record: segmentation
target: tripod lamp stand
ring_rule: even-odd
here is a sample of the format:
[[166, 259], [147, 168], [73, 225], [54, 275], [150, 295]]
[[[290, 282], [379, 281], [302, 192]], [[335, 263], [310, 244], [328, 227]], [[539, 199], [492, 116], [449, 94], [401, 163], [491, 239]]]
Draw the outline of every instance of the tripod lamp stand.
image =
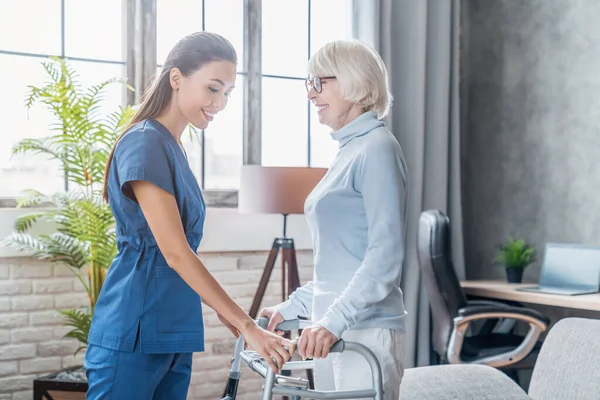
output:
[[239, 212], [246, 213], [283, 214], [283, 233], [281, 237], [275, 237], [249, 313], [252, 318], [256, 318], [277, 258], [280, 250], [282, 254], [281, 298], [283, 302], [300, 286], [300, 282], [294, 242], [293, 238], [287, 236], [287, 216], [291, 214], [304, 214], [304, 203], [308, 195], [328, 170], [324, 168], [300, 167], [268, 167], [257, 165], [243, 165], [241, 172], [241, 183], [239, 191], [238, 204]]
[[[243, 165], [241, 172], [241, 180], [238, 195], [238, 208], [240, 213], [283, 214], [283, 229], [282, 236], [274, 239], [256, 292], [249, 313], [251, 318], [256, 319], [270, 278], [280, 251], [282, 255], [281, 260], [282, 271], [281, 282], [281, 298], [283, 302], [300, 286], [300, 282], [295, 247], [293, 238], [287, 236], [287, 217], [291, 214], [303, 214], [305, 199], [328, 170], [323, 168], [297, 167], [267, 167], [259, 165]], [[307, 371], [310, 388], [314, 388], [314, 380], [311, 369]], [[283, 375], [289, 375], [290, 371], [282, 371]], [[284, 395], [283, 400], [288, 398]]]

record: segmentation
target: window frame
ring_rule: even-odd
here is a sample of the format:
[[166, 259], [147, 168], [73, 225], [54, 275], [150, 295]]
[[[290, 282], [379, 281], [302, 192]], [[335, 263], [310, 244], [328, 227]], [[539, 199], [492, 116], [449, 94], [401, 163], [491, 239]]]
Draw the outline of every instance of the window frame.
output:
[[[128, 67], [127, 56], [128, 54], [126, 38], [127, 34], [123, 35], [122, 39], [123, 47], [123, 59], [120, 61], [97, 58], [75, 57], [70, 57], [66, 51], [66, 33], [65, 0], [60, 0], [60, 54], [53, 54], [5, 50], [0, 48], [0, 55], [5, 55], [18, 57], [35, 58], [42, 60], [52, 57], [56, 57], [65, 58], [72, 61], [76, 61], [116, 65], [121, 65], [124, 72], [128, 71]], [[17, 198], [4, 196], [0, 192], [0, 209], [5, 208], [16, 208], [17, 204]], [[129, 19], [129, 12], [128, 4], [132, 0], [122, 0], [122, 25]], [[122, 89], [121, 100], [122, 104], [126, 103], [126, 88]], [[35, 207], [50, 207], [53, 205], [49, 202], [42, 202]], [[66, 191], [68, 190], [68, 182], [65, 177], [63, 189]]]
[[[244, 0], [244, 7], [243, 18], [244, 22], [243, 35], [243, 63], [242, 72], [237, 72], [244, 77], [243, 111], [243, 165], [261, 165], [262, 155], [262, 77], [291, 80], [304, 80], [305, 77], [290, 76], [275, 74], [263, 74], [262, 69], [262, 0]], [[214, 190], [202, 188], [207, 205], [213, 207], [237, 207], [238, 190]], [[307, 133], [307, 166], [311, 167], [311, 122], [310, 101], [306, 99]], [[307, 0], [308, 13], [307, 22], [308, 26], [307, 41], [307, 62], [311, 55], [311, 22], [312, 0]], [[204, 28], [204, 12], [203, 14], [203, 30]], [[204, 167], [201, 172], [204, 176]]]

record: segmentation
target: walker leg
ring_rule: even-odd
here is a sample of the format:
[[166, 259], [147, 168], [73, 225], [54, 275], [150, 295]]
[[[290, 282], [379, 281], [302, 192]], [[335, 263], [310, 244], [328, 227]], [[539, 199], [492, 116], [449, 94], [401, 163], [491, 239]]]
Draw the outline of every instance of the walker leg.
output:
[[265, 377], [265, 381], [263, 391], [262, 400], [272, 400], [272, 391], [275, 381], [275, 374], [273, 370], [269, 367], [267, 371], [267, 373]]

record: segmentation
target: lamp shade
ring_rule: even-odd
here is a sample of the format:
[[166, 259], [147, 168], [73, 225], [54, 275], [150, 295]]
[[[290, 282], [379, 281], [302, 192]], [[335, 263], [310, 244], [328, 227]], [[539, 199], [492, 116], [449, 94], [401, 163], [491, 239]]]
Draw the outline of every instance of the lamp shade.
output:
[[238, 195], [238, 210], [242, 213], [265, 213], [304, 214], [304, 203], [306, 198], [316, 185], [326, 173], [327, 168], [299, 167], [269, 167], [258, 165], [243, 165], [241, 171], [241, 180]]

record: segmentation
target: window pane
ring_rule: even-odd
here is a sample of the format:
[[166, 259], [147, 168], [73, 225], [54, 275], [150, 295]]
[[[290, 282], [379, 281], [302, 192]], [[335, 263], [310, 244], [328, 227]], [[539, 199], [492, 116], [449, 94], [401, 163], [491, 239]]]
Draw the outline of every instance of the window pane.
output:
[[0, 197], [18, 197], [25, 189], [35, 189], [47, 195], [63, 189], [63, 176], [58, 162], [49, 160], [47, 156], [27, 154], [11, 157], [11, 148], [20, 140], [26, 138], [38, 138], [48, 135], [50, 125], [56, 122], [56, 118], [42, 106], [37, 104], [28, 111], [25, 107], [25, 95], [29, 92], [28, 85], [39, 86], [43, 85], [46, 80], [46, 73], [41, 64], [43, 60], [39, 58], [0, 55], [0, 85], [2, 92], [0, 99], [0, 108], [3, 114], [11, 117], [3, 120], [4, 135], [0, 135], [0, 191]]
[[[51, 135], [50, 126], [58, 121], [56, 117], [42, 105], [37, 104], [27, 113], [24, 101], [28, 85], [43, 86], [48, 80], [47, 75], [41, 63], [45, 59], [14, 56], [0, 56], [0, 84], [3, 88], [3, 94], [0, 98], [0, 108], [12, 117], [5, 121], [6, 132], [11, 134], [0, 137], [0, 181], [4, 182], [0, 190], [0, 197], [16, 197], [25, 189], [35, 189], [47, 194], [63, 190], [64, 180], [60, 167], [60, 163], [55, 160], [51, 161], [47, 156], [26, 154], [10, 159], [11, 147], [20, 140], [26, 138], [37, 138]], [[78, 75], [81, 86], [85, 90], [92, 84], [96, 84], [113, 76], [120, 77], [122, 68], [120, 65], [76, 62], [71, 61], [70, 65]], [[115, 111], [121, 102], [121, 85], [115, 83], [107, 88], [105, 98], [98, 111], [99, 115]], [[17, 69], [20, 74], [11, 73]]]
[[190, 125], [189, 126], [182, 135], [181, 140], [186, 152], [189, 164], [199, 183], [201, 180], [201, 176], [202, 172], [201, 165], [202, 152], [201, 141], [201, 130], [197, 129]]
[[238, 58], [238, 71], [243, 71], [243, 34], [244, 22], [243, 18], [244, 14], [244, 4], [243, 0], [205, 0], [205, 30], [217, 33], [223, 36], [230, 41], [236, 50]]
[[202, 30], [202, 0], [157, 0], [157, 64], [161, 65], [164, 61], [171, 50], [178, 41], [189, 34]]
[[310, 104], [311, 120], [310, 119], [311, 133], [311, 167], [319, 167], [328, 168], [336, 155], [338, 148], [338, 142], [332, 139], [330, 132], [333, 130], [326, 125], [321, 124], [319, 121], [316, 107]]
[[[310, 45], [311, 54], [313, 54], [321, 47], [325, 44], [331, 41], [350, 38], [352, 36], [351, 27], [351, 16], [352, 0], [312, 0], [311, 5], [311, 40]], [[332, 15], [337, 16], [332, 19]]]
[[236, 87], [233, 91], [226, 108], [216, 116], [205, 131], [204, 155], [205, 159], [205, 189], [239, 189], [240, 170], [242, 163], [243, 137], [243, 76], [237, 75]]
[[[311, 55], [328, 42], [341, 39], [347, 39], [351, 37], [351, 14], [352, 0], [312, 0], [311, 5]], [[318, 115], [315, 107], [311, 104], [311, 166], [318, 167], [329, 167], [337, 152], [338, 148], [338, 143], [332, 139], [330, 134], [331, 130], [328, 126], [321, 124], [318, 119]], [[337, 15], [338, 17], [332, 19], [330, 15]]]
[[0, 50], [59, 55], [61, 54], [61, 17], [60, 0], [2, 0], [0, 4]]
[[69, 57], [74, 57], [120, 61], [126, 60], [123, 53], [123, 29], [122, 10], [123, 0], [84, 1], [78, 0], [65, 0], [65, 54]]
[[308, 57], [308, 0], [289, 1], [273, 0], [262, 0], [262, 68], [264, 74], [306, 77], [306, 65]]
[[263, 78], [262, 93], [262, 165], [269, 166], [306, 166], [308, 153], [307, 142], [308, 129], [306, 91], [304, 85], [304, 81], [273, 78]]

